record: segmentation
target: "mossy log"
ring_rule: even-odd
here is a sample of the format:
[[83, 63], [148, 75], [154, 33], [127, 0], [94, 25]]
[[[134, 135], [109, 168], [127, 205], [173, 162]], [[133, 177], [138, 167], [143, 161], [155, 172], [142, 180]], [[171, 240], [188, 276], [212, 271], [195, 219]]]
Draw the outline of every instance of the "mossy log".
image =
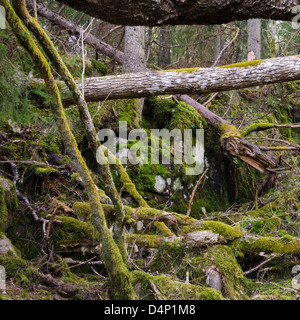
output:
[[288, 235], [281, 238], [275, 237], [268, 237], [250, 236], [251, 235], [235, 240], [231, 243], [232, 248], [233, 246], [237, 252], [239, 251], [244, 253], [248, 253], [252, 252], [257, 253], [261, 252], [272, 253], [280, 253], [289, 254], [300, 255], [300, 239]]

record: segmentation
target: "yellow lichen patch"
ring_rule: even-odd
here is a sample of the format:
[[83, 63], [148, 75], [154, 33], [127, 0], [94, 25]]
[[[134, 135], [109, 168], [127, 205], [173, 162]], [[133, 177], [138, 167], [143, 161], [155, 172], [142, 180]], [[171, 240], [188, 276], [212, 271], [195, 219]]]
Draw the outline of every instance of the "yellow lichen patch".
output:
[[240, 134], [236, 127], [230, 124], [222, 124], [220, 125], [221, 135], [221, 142], [224, 139], [231, 137], [240, 137]]
[[188, 68], [174, 69], [164, 70], [161, 72], [170, 72], [185, 73], [192, 73], [201, 69], [200, 67], [195, 67], [197, 68]]
[[231, 240], [242, 237], [243, 235], [239, 225], [238, 224], [233, 227], [224, 223], [216, 221], [204, 221], [203, 224], [204, 229], [207, 229], [212, 231], [215, 233], [217, 233], [222, 236], [227, 240]]
[[250, 61], [238, 63], [222, 66], [218, 66], [218, 68], [226, 68], [224, 69], [231, 68], [246, 68], [256, 66], [261, 64], [263, 60], [253, 60], [251, 61]]

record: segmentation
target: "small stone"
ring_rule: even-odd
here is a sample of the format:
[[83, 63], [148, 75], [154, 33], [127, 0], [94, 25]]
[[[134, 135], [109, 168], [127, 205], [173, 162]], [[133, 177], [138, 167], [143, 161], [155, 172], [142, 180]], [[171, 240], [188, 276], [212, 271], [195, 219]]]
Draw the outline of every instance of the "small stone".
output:
[[9, 252], [13, 254], [15, 256], [17, 256], [17, 254], [11, 243], [11, 241], [4, 235], [2, 235], [0, 239], [0, 256], [3, 255], [7, 255], [8, 253]]
[[166, 180], [159, 175], [158, 174], [155, 178], [155, 184], [154, 188], [156, 192], [161, 193], [165, 190], [166, 186]]

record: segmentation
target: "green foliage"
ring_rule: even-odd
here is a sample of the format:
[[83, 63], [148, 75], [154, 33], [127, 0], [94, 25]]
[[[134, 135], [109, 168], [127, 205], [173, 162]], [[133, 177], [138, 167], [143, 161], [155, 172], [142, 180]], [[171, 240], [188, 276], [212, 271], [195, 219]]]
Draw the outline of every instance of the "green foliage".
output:
[[29, 72], [35, 71], [30, 61], [28, 56], [22, 49], [18, 48], [12, 52], [10, 52], [12, 44], [10, 40], [11, 35], [6, 30], [0, 30], [0, 62], [1, 60], [0, 69], [0, 117], [2, 123], [9, 120], [18, 124], [27, 125], [27, 124], [37, 122], [42, 120], [41, 116], [35, 112], [37, 110], [32, 104], [29, 98], [29, 92], [25, 81]]
[[93, 66], [100, 75], [105, 76], [108, 74], [108, 70], [106, 65], [100, 61], [95, 59], [91, 59], [91, 61], [93, 65]]

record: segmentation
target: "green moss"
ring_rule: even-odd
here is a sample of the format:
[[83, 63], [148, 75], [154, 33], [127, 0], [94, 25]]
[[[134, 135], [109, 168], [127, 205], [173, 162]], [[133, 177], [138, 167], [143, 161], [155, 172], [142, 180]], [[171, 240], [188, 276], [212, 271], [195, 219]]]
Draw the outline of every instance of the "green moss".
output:
[[7, 209], [5, 201], [5, 196], [4, 198], [5, 192], [4, 194], [4, 190], [0, 185], [0, 232], [4, 232], [5, 230], [6, 225], [7, 221], [8, 214], [7, 213]]
[[294, 237], [293, 237], [289, 235], [283, 235], [282, 238], [281, 238], [284, 243], [289, 243], [293, 241]]
[[183, 129], [199, 129], [203, 128], [202, 124], [204, 120], [196, 110], [191, 106], [183, 102], [178, 102], [171, 99], [152, 98], [147, 101], [152, 111], [150, 116], [146, 117], [151, 123], [151, 126], [155, 128], [165, 128], [170, 130], [177, 129], [181, 130], [183, 134]]
[[158, 233], [165, 237], [172, 236], [173, 234], [169, 228], [165, 225], [165, 223], [157, 221], [155, 221], [154, 224], [155, 227], [158, 231]]
[[[77, 55], [69, 54], [63, 54], [65, 55], [61, 55], [63, 61], [74, 78], [80, 78], [82, 75], [83, 68], [82, 57]], [[92, 75], [93, 65], [91, 61], [87, 58], [85, 58], [85, 76], [89, 77]]]
[[140, 101], [139, 99], [119, 99], [121, 100], [114, 101], [115, 106], [112, 105], [115, 109], [118, 115], [118, 121], [126, 121], [128, 130], [132, 130], [140, 127], [139, 107]]
[[78, 218], [82, 219], [82, 218], [86, 219], [91, 216], [91, 208], [89, 203], [87, 202], [75, 202], [72, 207], [72, 208], [75, 212], [78, 217]]
[[55, 169], [51, 167], [45, 168], [41, 167], [37, 167], [36, 170], [36, 174], [40, 176], [48, 176], [53, 173], [58, 171], [56, 170], [58, 169]]
[[247, 129], [240, 134], [242, 137], [246, 137], [247, 136], [251, 133], [255, 131], [260, 131], [269, 129], [274, 127], [274, 124], [270, 123], [257, 123], [253, 124]]
[[108, 70], [106, 65], [100, 61], [95, 59], [91, 59], [91, 61], [93, 65], [93, 66], [100, 75], [105, 76], [108, 74]]
[[259, 220], [260, 221], [255, 221], [253, 224], [252, 229], [251, 227], [250, 233], [254, 233], [256, 234], [260, 233], [264, 226], [264, 222]]
[[220, 125], [221, 137], [221, 142], [224, 139], [232, 137], [240, 137], [240, 134], [235, 126], [228, 124], [222, 124]]
[[256, 66], [261, 64], [263, 60], [251, 60], [253, 61], [249, 61], [238, 63], [222, 66], [218, 66], [218, 68], [246, 68]]
[[27, 286], [35, 282], [40, 279], [40, 275], [37, 270], [33, 267], [27, 262], [19, 257], [6, 257], [0, 256], [0, 265], [4, 266], [7, 278], [13, 278], [16, 283], [20, 285]]
[[289, 205], [292, 201], [296, 210], [300, 208], [300, 188], [296, 188], [283, 192], [278, 192], [274, 193], [273, 199], [263, 206], [254, 210], [247, 211], [247, 215], [254, 217], [260, 217], [265, 218], [273, 216], [275, 214], [281, 214], [285, 212], [289, 206]]
[[55, 241], [59, 244], [68, 244], [72, 245], [73, 242], [74, 246], [79, 241], [99, 241], [99, 234], [96, 233], [93, 226], [88, 223], [71, 217], [63, 216], [58, 216], [55, 218], [63, 223], [59, 226], [59, 230], [54, 234]]
[[238, 224], [233, 227], [221, 222], [215, 221], [211, 221], [207, 220], [209, 221], [203, 221], [203, 225], [204, 229], [213, 231], [215, 233], [219, 234], [228, 240], [233, 240], [237, 238], [239, 238], [243, 236], [243, 234]]
[[197, 262], [197, 267], [203, 268], [207, 270], [213, 265], [215, 266], [220, 274], [222, 279], [223, 287], [222, 292], [225, 297], [234, 300], [241, 300], [248, 299], [247, 292], [247, 288], [248, 284], [247, 280], [244, 276], [241, 267], [236, 260], [234, 251], [230, 247], [222, 245], [216, 245], [218, 246], [213, 246], [207, 249], [200, 258], [196, 258]]
[[264, 233], [273, 233], [277, 232], [280, 228], [281, 224], [281, 219], [279, 217], [275, 216], [266, 219], [265, 222], [263, 230]]
[[159, 236], [155, 235], [150, 235], [142, 234], [144, 235], [134, 234], [127, 234], [126, 237], [127, 238], [129, 243], [134, 243], [137, 245], [144, 246], [152, 248], [156, 248], [160, 246], [160, 245], [163, 240], [163, 238]]
[[10, 216], [11, 219], [18, 208], [18, 201], [16, 193], [16, 188], [12, 181], [9, 180], [2, 177], [0, 177], [0, 232], [4, 232], [7, 226], [9, 214], [11, 217]]
[[269, 281], [265, 281], [263, 282], [249, 279], [248, 284], [249, 282], [249, 290], [248, 290], [251, 300], [295, 300], [297, 299], [295, 290], [287, 290], [287, 288], [291, 287], [291, 279], [285, 280], [281, 279], [278, 283]]
[[80, 175], [77, 173], [73, 173], [71, 176], [71, 182], [73, 183], [77, 182], [75, 181], [80, 178]]
[[178, 268], [183, 264], [183, 260], [187, 252], [185, 245], [175, 242], [173, 243], [164, 243], [158, 248], [154, 257], [153, 262], [151, 265], [151, 272], [160, 272], [163, 270], [164, 273], [174, 273], [177, 277]]
[[300, 241], [296, 238], [290, 238], [288, 235], [288, 242], [284, 241], [284, 239], [270, 236], [271, 237], [250, 237], [250, 236], [246, 238], [234, 240], [232, 244], [237, 250], [244, 252], [256, 252], [277, 253], [296, 254], [300, 254]]
[[158, 299], [175, 300], [224, 300], [224, 298], [220, 292], [214, 289], [188, 284], [174, 280], [170, 276], [164, 275], [154, 276], [138, 271], [132, 271], [133, 279], [133, 285], [140, 283], [141, 287], [140, 298], [154, 299], [153, 292], [150, 287], [149, 280], [155, 284], [159, 291], [160, 291], [161, 295]]

